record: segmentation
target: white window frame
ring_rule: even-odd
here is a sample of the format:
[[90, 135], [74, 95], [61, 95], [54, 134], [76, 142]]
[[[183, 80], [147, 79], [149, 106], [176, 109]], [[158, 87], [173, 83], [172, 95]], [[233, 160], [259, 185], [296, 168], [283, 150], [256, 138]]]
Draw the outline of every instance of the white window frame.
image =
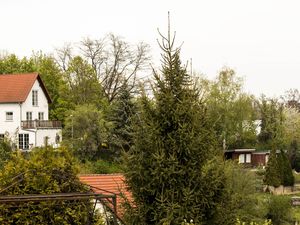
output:
[[[6, 114], [6, 121], [13, 121], [13, 112], [11, 111], [7, 111]], [[9, 115], [10, 114], [12, 115]]]
[[28, 121], [32, 121], [32, 112], [28, 112], [30, 111], [26, 112], [26, 120]]
[[239, 154], [239, 163], [245, 163], [245, 154]]
[[246, 154], [246, 163], [251, 163], [251, 154], [247, 153], [249, 154]]
[[269, 154], [266, 154], [265, 157], [265, 163], [267, 164], [269, 160]]
[[38, 106], [38, 90], [32, 90], [32, 105], [34, 106]]
[[38, 112], [38, 120], [44, 120], [44, 112]]
[[18, 135], [19, 139], [19, 149], [26, 150], [30, 149], [29, 148], [29, 134], [25, 134], [23, 133]]

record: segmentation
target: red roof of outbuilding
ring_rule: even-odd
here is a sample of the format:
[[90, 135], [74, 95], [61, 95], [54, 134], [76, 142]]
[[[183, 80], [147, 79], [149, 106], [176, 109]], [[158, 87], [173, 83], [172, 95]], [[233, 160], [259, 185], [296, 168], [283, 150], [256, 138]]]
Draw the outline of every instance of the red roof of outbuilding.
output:
[[[123, 194], [125, 198], [131, 202], [132, 202], [132, 197], [131, 193], [127, 190], [127, 188], [123, 174], [80, 174], [79, 177], [80, 181], [90, 186], [93, 191], [94, 192], [100, 194], [116, 194], [117, 206], [117, 216], [121, 219], [124, 212], [124, 210], [122, 206], [123, 201], [125, 200], [121, 197]], [[112, 206], [109, 202], [107, 206], [112, 208]]]
[[49, 95], [38, 73], [29, 73], [25, 74], [8, 74], [0, 75], [0, 103], [7, 103], [24, 102], [29, 94], [29, 93], [33, 86], [35, 81], [38, 79], [39, 82], [47, 98], [49, 103], [51, 103], [51, 100]]

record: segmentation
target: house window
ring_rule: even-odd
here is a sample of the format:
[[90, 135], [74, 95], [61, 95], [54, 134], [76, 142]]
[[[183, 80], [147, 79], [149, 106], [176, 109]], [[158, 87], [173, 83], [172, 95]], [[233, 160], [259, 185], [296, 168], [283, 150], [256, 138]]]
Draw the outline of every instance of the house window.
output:
[[13, 112], [6, 112], [6, 121], [13, 121]]
[[251, 163], [251, 154], [246, 154], [246, 163]]
[[0, 141], [3, 141], [4, 139], [4, 134], [0, 134]]
[[266, 154], [265, 157], [265, 163], [267, 164], [269, 160], [269, 155]]
[[31, 121], [32, 119], [32, 112], [26, 112], [26, 120], [27, 120]]
[[32, 105], [34, 106], [38, 106], [38, 91], [37, 90], [33, 90], [32, 93]]
[[29, 148], [29, 134], [19, 134], [19, 149], [28, 150]]
[[240, 154], [239, 157], [239, 163], [245, 163], [245, 154]]
[[44, 112], [39, 112], [38, 115], [38, 119], [40, 120], [44, 120]]

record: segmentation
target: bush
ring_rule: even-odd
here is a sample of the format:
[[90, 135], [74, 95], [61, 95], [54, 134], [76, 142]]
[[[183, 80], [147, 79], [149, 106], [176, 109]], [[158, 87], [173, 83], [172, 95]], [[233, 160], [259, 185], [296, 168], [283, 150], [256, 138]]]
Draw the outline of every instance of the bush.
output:
[[[1, 195], [24, 195], [37, 194], [72, 193], [77, 192], [86, 193], [89, 189], [79, 181], [77, 174], [78, 168], [68, 150], [63, 148], [58, 149], [46, 148], [35, 148], [30, 154], [25, 156], [17, 151], [12, 155], [10, 160], [5, 165], [4, 169], [0, 171], [0, 188], [2, 191]], [[93, 210], [94, 204], [89, 201], [75, 201], [70, 204], [67, 202], [58, 201], [54, 201], [31, 203], [18, 203], [17, 207], [8, 203], [0, 204], [0, 224], [48, 224], [52, 225], [71, 224], [95, 224], [96, 222], [93, 216]], [[20, 177], [15, 180], [14, 177]]]
[[4, 167], [5, 163], [11, 158], [12, 150], [9, 140], [5, 139], [4, 140], [0, 140], [0, 170]]
[[287, 186], [293, 186], [294, 184], [294, 178], [291, 166], [288, 158], [286, 154], [286, 153], [281, 150], [280, 156], [281, 160], [280, 159], [281, 164], [281, 168], [280, 170], [282, 174], [282, 182], [281, 180], [282, 185]]
[[269, 204], [268, 208], [267, 219], [270, 219], [274, 225], [279, 225], [288, 224], [291, 222], [292, 218], [291, 212], [292, 206], [291, 208], [290, 198], [286, 196], [271, 196], [269, 200]]
[[[262, 222], [261, 220], [264, 216], [266, 214], [265, 205], [263, 204], [263, 200], [260, 195], [256, 193], [257, 185], [258, 187], [257, 175], [253, 172], [244, 168], [240, 165], [237, 164], [230, 161], [226, 161], [224, 170], [226, 177], [226, 189], [230, 194], [231, 200], [230, 205], [225, 206], [230, 209], [227, 212], [233, 214], [234, 220], [231, 224], [235, 223], [235, 218], [239, 218], [243, 222], [250, 225], [250, 222]], [[224, 217], [223, 213], [221, 216]]]
[[88, 173], [105, 174], [119, 173], [123, 172], [122, 167], [119, 163], [106, 161], [99, 159], [101, 160], [93, 161], [88, 161], [81, 165], [81, 173]]

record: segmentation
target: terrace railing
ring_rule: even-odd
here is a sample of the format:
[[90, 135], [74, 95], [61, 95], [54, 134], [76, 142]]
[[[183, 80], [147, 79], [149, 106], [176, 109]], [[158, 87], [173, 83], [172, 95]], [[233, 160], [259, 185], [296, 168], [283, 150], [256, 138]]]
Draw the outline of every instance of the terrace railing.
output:
[[62, 127], [61, 121], [57, 121], [43, 120], [29, 120], [25, 121], [21, 121], [21, 125], [22, 129], [29, 129], [46, 128], [55, 128], [57, 129]]

